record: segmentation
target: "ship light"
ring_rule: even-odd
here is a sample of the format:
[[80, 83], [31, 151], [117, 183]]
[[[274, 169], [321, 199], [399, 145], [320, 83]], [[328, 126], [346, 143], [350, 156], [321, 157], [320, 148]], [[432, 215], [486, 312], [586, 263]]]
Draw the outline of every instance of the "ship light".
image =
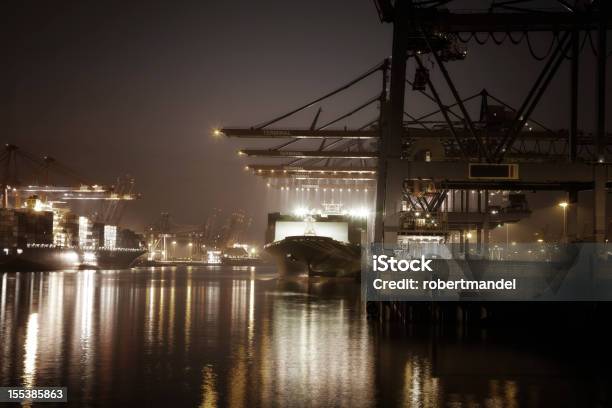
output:
[[62, 256], [64, 259], [66, 261], [71, 264], [75, 265], [78, 264], [79, 260], [79, 258], [78, 254], [74, 251], [67, 251], [62, 254]]
[[19, 255], [23, 253], [23, 249], [19, 248], [17, 250], [17, 254]]
[[43, 211], [44, 209], [43, 203], [39, 200], [37, 199], [35, 202], [34, 207], [34, 211], [39, 212]]

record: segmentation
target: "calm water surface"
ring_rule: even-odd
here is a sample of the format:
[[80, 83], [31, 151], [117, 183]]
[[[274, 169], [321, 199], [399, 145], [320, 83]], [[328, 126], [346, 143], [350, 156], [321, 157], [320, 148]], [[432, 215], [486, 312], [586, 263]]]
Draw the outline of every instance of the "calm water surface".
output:
[[562, 357], [534, 351], [503, 339], [492, 340], [482, 330], [474, 337], [458, 329], [433, 342], [430, 334], [381, 324], [368, 320], [359, 297], [359, 284], [342, 282], [285, 282], [278, 279], [272, 269], [264, 268], [146, 268], [121, 271], [95, 271], [0, 274], [0, 385], [68, 386], [71, 406], [213, 407], [218, 406], [391, 406], [436, 407], [605, 406], [607, 388], [601, 381], [575, 374], [575, 367], [567, 365]]

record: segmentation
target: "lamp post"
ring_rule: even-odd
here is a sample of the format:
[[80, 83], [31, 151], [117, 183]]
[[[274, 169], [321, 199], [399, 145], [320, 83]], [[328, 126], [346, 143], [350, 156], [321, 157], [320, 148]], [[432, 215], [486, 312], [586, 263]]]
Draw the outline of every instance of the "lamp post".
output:
[[569, 206], [568, 202], [563, 201], [565, 202], [561, 202], [558, 204], [563, 210], [563, 242], [566, 243], [567, 241], [567, 217], [566, 215], [568, 204]]

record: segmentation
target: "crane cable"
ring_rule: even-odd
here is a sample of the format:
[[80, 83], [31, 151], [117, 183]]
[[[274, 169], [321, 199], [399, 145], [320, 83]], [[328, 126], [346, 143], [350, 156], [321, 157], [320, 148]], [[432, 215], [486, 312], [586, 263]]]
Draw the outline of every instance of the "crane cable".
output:
[[[598, 55], [597, 49], [596, 48], [593, 42], [591, 31], [587, 31], [587, 35], [586, 34], [585, 37], [586, 40], [586, 36], [588, 36], [590, 46], [593, 53], [596, 58]], [[609, 57], [612, 55], [612, 51], [611, 51], [607, 53], [607, 57]]]
[[[514, 37], [511, 32], [505, 32], [502, 38], [498, 39], [493, 32], [486, 33], [486, 37], [483, 39], [479, 38], [476, 32], [471, 32], [467, 37], [463, 37], [460, 33], [456, 33], [456, 38], [463, 43], [467, 43], [473, 40], [479, 45], [483, 45], [487, 44], [490, 38], [496, 45], [503, 45], [508, 39], [513, 45], [517, 45], [526, 40], [530, 54], [535, 60], [542, 61], [549, 57], [555, 43], [555, 42], [559, 43], [559, 33], [554, 31], [549, 47], [543, 55], [538, 55], [534, 49], [529, 32], [523, 31], [518, 39]], [[597, 56], [597, 51], [593, 42], [592, 36], [590, 31], [587, 31], [579, 48], [579, 52], [583, 52], [588, 38], [593, 55]], [[564, 53], [564, 59], [570, 59], [573, 57]], [[607, 55], [608, 57], [612, 56], [612, 50]]]
[[376, 72], [380, 71], [385, 65], [384, 61], [377, 64], [356, 78], [336, 89], [310, 102], [295, 109], [269, 121], [259, 124], [254, 127], [256, 129], [262, 129], [270, 125], [295, 114], [316, 104], [347, 89], [370, 76]]

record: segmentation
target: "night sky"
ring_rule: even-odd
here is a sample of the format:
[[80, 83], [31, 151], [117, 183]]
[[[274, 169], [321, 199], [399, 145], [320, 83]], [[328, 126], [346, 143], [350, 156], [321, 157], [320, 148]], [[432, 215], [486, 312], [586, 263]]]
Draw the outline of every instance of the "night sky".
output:
[[[162, 210], [170, 212], [179, 224], [201, 224], [212, 207], [220, 207], [227, 211], [242, 208], [255, 217], [253, 238], [262, 239], [266, 213], [263, 183], [242, 171], [246, 161], [235, 154], [241, 142], [211, 137], [211, 129], [218, 126], [249, 126], [265, 121], [344, 83], [390, 55], [392, 26], [380, 23], [374, 5], [370, 0], [298, 1], [264, 0], [221, 2], [194, 1], [168, 2], [64, 2], [20, 1], [4, 15], [8, 55], [3, 58], [4, 81], [1, 115], [4, 142], [11, 142], [32, 153], [52, 155], [95, 182], [111, 184], [118, 175], [131, 174], [143, 199], [128, 206], [123, 223], [139, 229], [154, 221]], [[519, 105], [541, 64], [532, 60], [526, 46], [470, 45], [468, 59], [449, 66], [463, 96], [485, 88], [513, 105]], [[535, 116], [553, 128], [567, 128], [568, 63], [552, 84]], [[590, 101], [595, 84], [592, 56], [586, 54], [581, 73], [581, 129], [593, 130], [595, 105]], [[430, 110], [409, 92], [406, 109], [416, 113]], [[534, 38], [536, 48], [546, 50], [549, 37]], [[350, 109], [348, 105], [326, 109], [325, 114]], [[287, 124], [307, 126], [309, 121]], [[363, 95], [376, 90], [374, 83]], [[606, 90], [612, 95], [611, 80]]]

